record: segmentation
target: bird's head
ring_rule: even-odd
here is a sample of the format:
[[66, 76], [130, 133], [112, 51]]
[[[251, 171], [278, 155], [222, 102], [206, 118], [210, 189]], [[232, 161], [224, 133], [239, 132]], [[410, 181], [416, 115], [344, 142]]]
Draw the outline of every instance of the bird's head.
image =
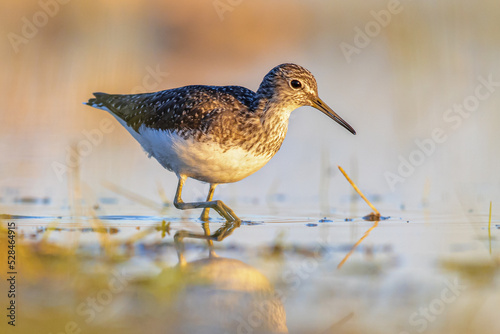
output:
[[274, 67], [264, 78], [257, 92], [260, 95], [279, 104], [291, 106], [295, 109], [302, 106], [311, 106], [317, 109], [341, 125], [353, 134], [356, 134], [355, 130], [339, 116], [325, 103], [319, 98], [316, 80], [310, 71], [298, 65], [289, 63], [285, 63]]

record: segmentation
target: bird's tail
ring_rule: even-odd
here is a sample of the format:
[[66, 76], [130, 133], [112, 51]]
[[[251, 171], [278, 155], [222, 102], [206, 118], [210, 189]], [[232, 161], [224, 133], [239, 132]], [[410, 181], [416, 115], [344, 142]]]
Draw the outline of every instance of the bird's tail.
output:
[[109, 107], [108, 102], [111, 95], [109, 94], [98, 92], [96, 92], [92, 94], [96, 97], [88, 100], [88, 102], [83, 102], [83, 104], [87, 105], [100, 109], [105, 110], [109, 112], [113, 112]]
[[109, 94], [97, 92], [93, 93], [95, 97], [88, 100], [85, 104], [99, 109], [106, 110], [116, 117], [126, 122], [127, 125], [132, 127], [136, 132], [148, 116], [148, 99], [151, 94], [122, 95], [118, 94]]

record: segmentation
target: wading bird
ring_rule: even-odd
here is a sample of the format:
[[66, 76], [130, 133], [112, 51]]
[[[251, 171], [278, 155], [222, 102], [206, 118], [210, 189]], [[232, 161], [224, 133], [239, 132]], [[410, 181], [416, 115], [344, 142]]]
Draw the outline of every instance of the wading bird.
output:
[[[302, 106], [311, 106], [319, 110], [355, 135], [356, 131], [319, 98], [315, 78], [307, 69], [295, 64], [287, 63], [276, 66], [266, 75], [256, 92], [240, 86], [212, 86], [196, 85], [143, 94], [121, 95], [97, 93], [85, 104], [110, 112], [131, 134], [142, 146], [149, 156], [153, 156], [165, 168], [175, 173], [179, 179], [173, 206], [180, 209], [204, 208], [200, 219], [206, 221], [210, 208], [214, 209], [229, 222], [240, 221], [234, 212], [220, 200], [212, 200], [215, 188], [218, 184], [236, 182], [252, 174], [264, 166], [278, 151], [287, 133], [289, 117], [292, 111]], [[206, 202], [185, 203], [181, 197], [182, 188], [188, 177], [211, 184]]]

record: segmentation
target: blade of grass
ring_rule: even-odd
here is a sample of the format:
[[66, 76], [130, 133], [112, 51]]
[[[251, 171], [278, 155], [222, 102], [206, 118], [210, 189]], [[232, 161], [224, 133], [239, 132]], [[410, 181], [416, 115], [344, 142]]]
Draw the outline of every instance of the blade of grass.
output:
[[166, 195], [165, 191], [161, 184], [161, 183], [158, 182], [158, 190], [159, 196], [161, 200], [164, 207], [169, 207], [171, 202]]
[[364, 200], [367, 203], [377, 216], [381, 216], [379, 212], [364, 195], [357, 186], [350, 178], [341, 166], [338, 166], [339, 169], [354, 189]]
[[150, 199], [130, 191], [124, 188], [110, 182], [103, 182], [103, 186], [114, 192], [135, 202], [141, 204], [154, 210], [158, 212], [162, 213], [165, 208], [164, 206]]
[[114, 248], [110, 238], [107, 232], [107, 229], [103, 221], [101, 220], [93, 209], [88, 209], [90, 218], [89, 223], [92, 228], [97, 235], [101, 248], [108, 257], [112, 256], [115, 249]]
[[490, 201], [489, 216], [488, 228], [489, 246], [489, 250], [490, 254], [492, 253], [491, 244], [491, 226], [492, 208], [492, 201]]
[[52, 231], [54, 231], [57, 227], [59, 223], [57, 220], [54, 220], [49, 223], [42, 235], [42, 239], [40, 240], [40, 244], [44, 244], [47, 243], [48, 240]]

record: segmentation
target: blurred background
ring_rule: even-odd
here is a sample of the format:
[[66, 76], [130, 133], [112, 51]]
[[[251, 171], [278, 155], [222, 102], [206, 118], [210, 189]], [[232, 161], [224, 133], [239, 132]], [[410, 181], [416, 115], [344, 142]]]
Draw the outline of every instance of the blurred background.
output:
[[[137, 142], [106, 112], [81, 105], [97, 91], [126, 94], [167, 89], [190, 84], [241, 85], [256, 91], [264, 75], [274, 66], [287, 61], [307, 67], [316, 77], [321, 98], [355, 128], [358, 134], [354, 136], [312, 108], [301, 108], [292, 113], [287, 137], [279, 153], [259, 172], [236, 184], [219, 187], [216, 196], [237, 207], [253, 207], [308, 208], [307, 214], [358, 213], [352, 202], [352, 190], [336, 167], [341, 164], [379, 209], [486, 212], [490, 201], [500, 201], [499, 146], [500, 60], [499, 27], [500, 2], [494, 0], [470, 1], [314, 1], [200, 1], [118, 0], [94, 1], [21, 0], [0, 2], [1, 29], [0, 126], [0, 195], [3, 206], [23, 199], [60, 205], [68, 202], [68, 178], [71, 169], [78, 165], [85, 199], [90, 205], [111, 194], [103, 184], [108, 182], [155, 200], [160, 185], [172, 199], [177, 177], [146, 156]], [[209, 186], [193, 181], [186, 186], [185, 200], [204, 198]]]

